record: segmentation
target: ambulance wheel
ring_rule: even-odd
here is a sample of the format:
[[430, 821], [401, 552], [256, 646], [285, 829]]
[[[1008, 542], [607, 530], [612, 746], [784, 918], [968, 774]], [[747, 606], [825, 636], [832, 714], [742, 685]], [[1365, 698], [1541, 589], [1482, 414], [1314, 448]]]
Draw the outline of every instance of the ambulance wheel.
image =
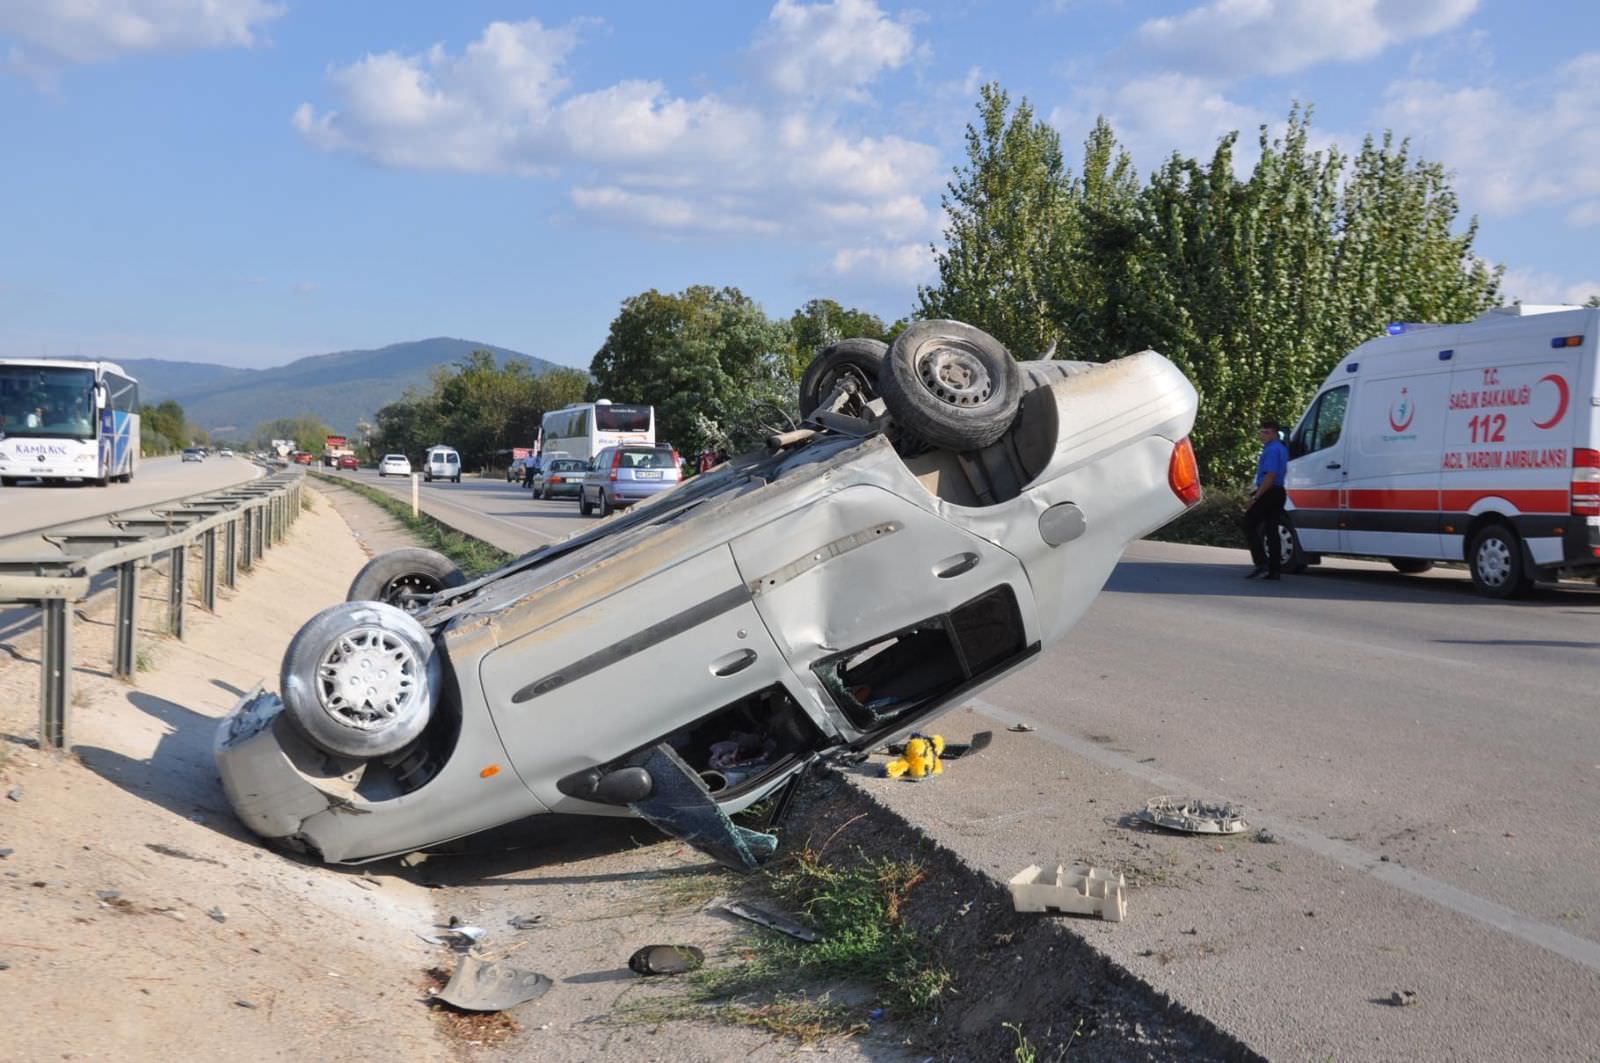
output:
[[[1280, 546], [1280, 558], [1282, 562], [1282, 571], [1291, 574], [1302, 574], [1310, 563], [1301, 548], [1297, 534], [1291, 525], [1285, 522], [1279, 524]], [[1264, 540], [1263, 547], [1267, 545]]]
[[1521, 542], [1517, 535], [1503, 524], [1494, 523], [1485, 526], [1473, 536], [1466, 558], [1475, 588], [1486, 596], [1503, 599], [1513, 598], [1524, 592], [1532, 584], [1525, 571]]
[[1427, 560], [1406, 558], [1390, 558], [1389, 563], [1400, 573], [1410, 575], [1419, 575], [1430, 571], [1433, 566], [1433, 562]]

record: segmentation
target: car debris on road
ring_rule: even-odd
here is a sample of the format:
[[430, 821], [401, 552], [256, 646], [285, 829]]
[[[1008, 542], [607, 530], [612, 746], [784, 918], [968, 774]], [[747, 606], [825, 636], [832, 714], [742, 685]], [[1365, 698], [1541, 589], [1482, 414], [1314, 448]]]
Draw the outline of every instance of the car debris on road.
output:
[[1200, 800], [1163, 796], [1151, 800], [1145, 809], [1138, 814], [1139, 819], [1167, 829], [1187, 833], [1232, 834], [1245, 832], [1250, 828], [1243, 817], [1242, 810], [1233, 805], [1224, 803], [1210, 803]]
[[554, 982], [547, 976], [502, 962], [490, 962], [471, 952], [464, 954], [448, 982], [433, 998], [460, 1009], [471, 1011], [502, 1011], [542, 996], [549, 991]]
[[1107, 922], [1120, 922], [1126, 918], [1126, 881], [1121, 873], [1093, 867], [1085, 863], [1076, 863], [1070, 869], [1058, 864], [1052, 873], [1037, 865], [1031, 865], [1012, 877], [1009, 884], [1015, 910], [1021, 912], [1098, 915]]

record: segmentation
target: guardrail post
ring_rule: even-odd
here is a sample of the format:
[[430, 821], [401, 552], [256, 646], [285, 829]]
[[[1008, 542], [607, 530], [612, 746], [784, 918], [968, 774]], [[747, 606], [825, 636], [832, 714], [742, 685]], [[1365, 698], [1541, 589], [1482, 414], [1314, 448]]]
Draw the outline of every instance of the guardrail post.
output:
[[254, 549], [254, 521], [252, 508], [245, 505], [242, 509], [243, 528], [243, 548], [240, 558], [240, 566], [244, 571], [251, 568]]
[[45, 749], [68, 749], [67, 713], [71, 694], [71, 603], [63, 599], [50, 599], [41, 603], [43, 626], [40, 699], [40, 748]]
[[223, 586], [233, 589], [236, 585], [236, 572], [238, 560], [237, 541], [238, 519], [227, 521], [225, 533]]
[[118, 678], [131, 679], [136, 669], [137, 612], [138, 602], [139, 560], [135, 559], [117, 565], [117, 593], [115, 618], [113, 674]]
[[266, 510], [264, 506], [259, 505], [255, 507], [255, 525], [254, 560], [260, 560], [264, 558], [266, 547]]
[[216, 610], [216, 531], [215, 527], [206, 529], [202, 538], [202, 558], [203, 570], [201, 584], [203, 607], [214, 614]]
[[186, 546], [179, 546], [169, 551], [168, 633], [182, 640], [184, 632], [184, 612], [185, 590]]

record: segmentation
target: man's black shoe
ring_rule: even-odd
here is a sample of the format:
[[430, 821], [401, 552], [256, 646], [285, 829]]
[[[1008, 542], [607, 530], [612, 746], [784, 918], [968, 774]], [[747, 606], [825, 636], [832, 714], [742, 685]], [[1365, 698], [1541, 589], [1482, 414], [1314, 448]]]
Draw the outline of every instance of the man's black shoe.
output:
[[1278, 581], [1281, 579], [1281, 575], [1277, 573], [1268, 573], [1264, 578], [1265, 580], [1272, 581]]
[[1266, 574], [1266, 569], [1262, 566], [1254, 566], [1250, 572], [1246, 574], [1244, 578], [1248, 579], [1252, 579], [1260, 577]]

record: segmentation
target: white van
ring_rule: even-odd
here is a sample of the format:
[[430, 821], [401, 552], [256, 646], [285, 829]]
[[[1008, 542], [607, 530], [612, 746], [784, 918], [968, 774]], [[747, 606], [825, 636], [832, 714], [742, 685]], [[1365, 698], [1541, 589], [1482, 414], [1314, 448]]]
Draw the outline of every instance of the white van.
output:
[[1559, 306], [1515, 306], [1488, 310], [1471, 323], [1440, 326], [1391, 326], [1390, 334], [1360, 345], [1336, 366], [1289, 437], [1287, 567], [1302, 568], [1326, 553], [1388, 559], [1401, 572], [1423, 572], [1435, 561], [1467, 561], [1476, 588], [1492, 597], [1514, 597], [1538, 578], [1600, 573], [1600, 391], [1596, 371], [1596, 345], [1600, 338], [1600, 309]]
[[461, 478], [461, 461], [457, 451], [449, 446], [437, 445], [429, 448], [424, 459], [422, 470], [424, 480], [430, 482], [436, 479], [459, 483]]

